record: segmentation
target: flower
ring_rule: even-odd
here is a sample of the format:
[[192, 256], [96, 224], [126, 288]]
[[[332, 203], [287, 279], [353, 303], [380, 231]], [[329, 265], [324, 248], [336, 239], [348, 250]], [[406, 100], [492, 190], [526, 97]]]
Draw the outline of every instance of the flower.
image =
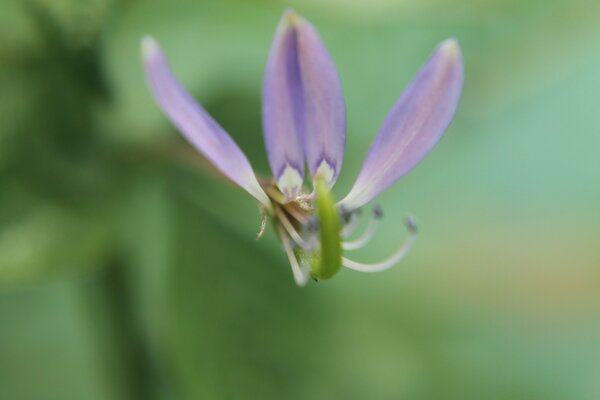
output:
[[[375, 272], [390, 268], [401, 260], [415, 241], [416, 228], [412, 219], [407, 219], [408, 239], [386, 260], [373, 264], [360, 263], [344, 257], [341, 252], [362, 248], [374, 235], [381, 212], [377, 206], [364, 233], [354, 240], [349, 240], [357, 225], [361, 208], [417, 165], [439, 140], [453, 118], [461, 94], [463, 82], [463, 66], [461, 53], [456, 39], [442, 41], [395, 104], [383, 123], [369, 151], [359, 176], [348, 194], [336, 204], [330, 191], [340, 173], [344, 153], [346, 124], [345, 107], [340, 81], [333, 62], [317, 31], [309, 22], [292, 10], [287, 10], [284, 14], [277, 29], [267, 62], [263, 91], [263, 128], [269, 162], [273, 175], [273, 179], [258, 179], [245, 155], [230, 137], [185, 90], [173, 75], [161, 50], [154, 39], [147, 37], [142, 42], [143, 62], [148, 83], [156, 100], [167, 116], [193, 146], [216, 166], [222, 173], [257, 199], [262, 205], [263, 213], [272, 219], [291, 264], [297, 285], [305, 285], [309, 279], [325, 279], [334, 275], [342, 266], [364, 272]], [[307, 191], [304, 185], [305, 164], [312, 180], [313, 192]], [[264, 230], [266, 221], [264, 216], [259, 238]]]

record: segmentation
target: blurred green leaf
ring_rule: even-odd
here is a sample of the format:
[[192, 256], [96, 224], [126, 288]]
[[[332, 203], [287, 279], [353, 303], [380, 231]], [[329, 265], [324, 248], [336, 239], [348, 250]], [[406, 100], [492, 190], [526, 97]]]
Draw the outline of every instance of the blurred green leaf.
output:
[[[466, 61], [466, 87], [457, 118], [443, 140], [421, 165], [378, 198], [387, 213], [371, 246], [351, 256], [364, 261], [379, 260], [398, 243], [398, 226], [407, 212], [418, 216], [422, 235], [403, 265], [381, 274], [365, 275], [342, 269], [335, 279], [295, 288], [288, 263], [272, 231], [260, 242], [253, 240], [261, 221], [255, 202], [242, 190], [224, 181], [180, 136], [154, 104], [143, 78], [139, 57], [139, 38], [152, 33], [161, 43], [177, 76], [238, 142], [260, 174], [269, 173], [260, 128], [260, 88], [266, 55], [284, 3], [276, 1], [197, 1], [9, 0], [0, 5], [0, 281], [0, 399], [118, 399], [273, 398], [306, 399], [553, 399], [598, 397], [598, 287], [600, 200], [596, 98], [599, 90], [598, 4], [587, 1], [385, 1], [360, 2], [299, 0], [292, 5], [317, 25], [339, 69], [347, 101], [349, 133], [344, 170], [333, 194], [341, 197], [355, 179], [369, 144], [387, 112], [437, 42], [451, 35], [459, 38]], [[8, 292], [6, 285], [28, 287]]]
[[114, 242], [114, 222], [106, 211], [85, 215], [78, 215], [64, 209], [50, 206], [40, 206], [29, 209], [17, 211], [18, 218], [12, 218], [0, 227], [0, 285], [14, 285], [33, 282], [67, 274], [80, 273], [87, 270], [101, 267], [108, 256]]
[[97, 276], [96, 279], [78, 280], [68, 280], [11, 291], [0, 292], [0, 372], [0, 398], [20, 400], [62, 400], [69, 399], [116, 400], [132, 399], [131, 376], [126, 363], [129, 349], [121, 346], [119, 334], [120, 328], [114, 318], [111, 300]]
[[311, 292], [295, 287], [287, 260], [282, 252], [274, 257], [265, 251], [266, 242], [257, 242], [253, 235], [246, 237], [229, 229], [185, 197], [178, 197], [176, 221], [175, 248], [167, 276], [168, 294], [168, 312], [165, 321], [169, 339], [173, 365], [180, 378], [184, 394], [189, 398], [297, 398], [298, 387], [318, 366], [311, 354], [315, 350], [304, 335], [312, 330], [314, 335], [319, 335], [315, 319], [316, 305], [311, 298]]

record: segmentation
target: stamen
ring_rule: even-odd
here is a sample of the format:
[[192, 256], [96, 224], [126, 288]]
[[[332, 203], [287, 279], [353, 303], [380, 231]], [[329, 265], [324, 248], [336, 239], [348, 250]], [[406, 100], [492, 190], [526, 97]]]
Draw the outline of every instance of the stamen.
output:
[[351, 218], [353, 213], [342, 206], [342, 207], [339, 208], [339, 212], [341, 221], [345, 224], [349, 222]]
[[319, 230], [319, 222], [317, 218], [313, 216], [311, 216], [308, 220], [308, 221], [306, 225], [306, 230], [311, 233], [317, 233]]
[[285, 230], [294, 241], [297, 245], [306, 250], [308, 250], [310, 247], [301, 237], [291, 223], [285, 214], [280, 208], [276, 207], [275, 209], [278, 219]]
[[269, 197], [276, 202], [280, 204], [285, 204], [286, 202], [285, 196], [279, 190], [272, 186], [268, 186], [266, 189], [268, 196]]
[[351, 235], [352, 235], [358, 226], [360, 219], [361, 213], [359, 208], [353, 212], [349, 212], [341, 208], [341, 214], [342, 220], [345, 225], [341, 231], [341, 237], [346, 238]]
[[257, 235], [256, 239], [258, 240], [262, 238], [266, 230], [267, 215], [267, 211], [265, 207], [261, 205], [260, 209], [261, 213], [261, 222], [260, 229]]
[[342, 242], [342, 248], [345, 250], [354, 250], [359, 249], [363, 247], [371, 240], [375, 233], [377, 229], [378, 225], [378, 221], [383, 217], [383, 213], [380, 206], [376, 205], [373, 210], [373, 219], [370, 220], [368, 225], [366, 229], [360, 237], [352, 241], [348, 242]]
[[369, 264], [356, 262], [342, 256], [342, 265], [347, 268], [362, 272], [379, 272], [390, 268], [400, 262], [406, 255], [416, 241], [417, 229], [414, 220], [409, 217], [405, 222], [409, 235], [408, 237], [396, 252], [389, 257], [389, 258], [378, 263]]
[[286, 211], [300, 223], [300, 224], [305, 225], [308, 223], [308, 219], [306, 215], [303, 214], [292, 205], [288, 207], [286, 207]]
[[371, 240], [375, 233], [377, 229], [379, 222], [378, 218], [374, 218], [369, 221], [368, 226], [361, 236], [356, 239], [352, 241], [346, 242], [342, 242], [342, 248], [345, 250], [354, 250], [359, 249], [363, 247]]
[[320, 228], [318, 219], [313, 216], [307, 217], [307, 222], [303, 226], [303, 232], [302, 236], [304, 239], [305, 247], [302, 248], [305, 250], [313, 250], [319, 247], [319, 237], [318, 233]]
[[383, 218], [383, 211], [380, 205], [375, 205], [373, 209], [373, 214], [374, 218], [379, 219]]
[[288, 238], [283, 230], [280, 225], [279, 231], [282, 242], [290, 263], [296, 284], [301, 287], [306, 285], [308, 281], [309, 277], [309, 272], [307, 268], [302, 268], [299, 264]]

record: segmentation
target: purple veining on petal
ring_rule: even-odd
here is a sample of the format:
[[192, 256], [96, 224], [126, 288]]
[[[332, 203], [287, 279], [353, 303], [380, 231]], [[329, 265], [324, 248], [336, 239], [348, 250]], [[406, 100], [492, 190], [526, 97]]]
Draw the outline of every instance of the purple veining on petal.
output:
[[163, 54], [157, 42], [149, 37], [145, 37], [142, 43], [143, 61], [147, 80], [155, 99], [172, 122], [181, 132], [189, 142], [207, 158], [225, 175], [247, 191], [267, 207], [271, 207], [270, 201], [258, 182], [249, 161], [232, 139], [208, 114], [180, 84], [173, 75]]
[[[342, 163], [345, 140], [345, 109], [341, 87], [335, 67], [315, 28], [307, 21], [293, 11], [289, 10], [284, 13], [275, 37], [268, 60], [263, 93], [263, 120], [265, 139], [271, 167], [281, 190], [296, 191], [295, 187], [282, 188], [286, 185], [301, 185], [304, 173], [304, 156], [313, 177], [318, 173], [323, 174], [331, 186], [337, 178]], [[290, 179], [280, 183], [282, 171], [293, 167], [297, 173], [295, 177], [289, 175]]]
[[346, 123], [345, 105], [340, 80], [333, 61], [317, 31], [307, 20], [290, 11], [292, 22], [297, 32], [298, 47], [297, 47], [300, 69], [306, 121], [303, 143], [308, 167], [313, 178], [318, 174], [323, 176], [331, 187], [336, 180], [341, 168], [344, 154]]
[[288, 20], [285, 14], [277, 29], [267, 63], [263, 88], [263, 128], [267, 152], [271, 168], [279, 188], [290, 200], [298, 194], [302, 186], [304, 175], [304, 155], [301, 142], [305, 124], [304, 102], [300, 70], [297, 55], [297, 33]]
[[312, 173], [313, 177], [319, 176], [323, 178], [329, 187], [333, 186], [339, 174], [341, 166], [341, 162], [336, 161], [324, 154], [322, 154], [316, 158], [316, 162], [314, 164], [314, 173]]
[[340, 203], [349, 208], [358, 208], [377, 196], [399, 178], [415, 167], [440, 139], [453, 117], [460, 98], [463, 84], [463, 61], [458, 43], [453, 39], [448, 39], [440, 44], [431, 57], [396, 103], [384, 122], [370, 149], [362, 169], [351, 191]]

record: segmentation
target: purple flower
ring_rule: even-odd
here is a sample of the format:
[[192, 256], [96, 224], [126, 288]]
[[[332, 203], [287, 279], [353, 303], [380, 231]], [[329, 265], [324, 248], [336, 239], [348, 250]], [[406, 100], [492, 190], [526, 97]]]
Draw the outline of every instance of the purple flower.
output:
[[[286, 11], [277, 29], [267, 63], [263, 89], [263, 126], [272, 179], [258, 179], [245, 155], [230, 137], [185, 90], [174, 77], [160, 48], [154, 39], [147, 37], [142, 42], [143, 60], [147, 79], [156, 100], [169, 118], [193, 146], [215, 165], [224, 174], [261, 202], [266, 215], [271, 217], [290, 261], [297, 285], [305, 285], [309, 277], [325, 279], [333, 275], [341, 266], [365, 272], [381, 271], [398, 263], [413, 244], [416, 236], [416, 227], [410, 219], [406, 221], [409, 237], [387, 260], [373, 264], [358, 263], [342, 256], [341, 249], [350, 251], [363, 247], [374, 235], [381, 212], [377, 207], [364, 233], [353, 240], [348, 239], [357, 225], [361, 208], [417, 165], [439, 140], [453, 118], [461, 93], [463, 82], [463, 64], [458, 42], [453, 39], [443, 40], [386, 117], [367, 155], [363, 168], [349, 193], [337, 205], [332, 201], [329, 191], [339, 176], [344, 154], [346, 122], [344, 101], [340, 82], [333, 61], [314, 27], [294, 11]], [[308, 192], [305, 187], [305, 164], [311, 178], [313, 190]]]

